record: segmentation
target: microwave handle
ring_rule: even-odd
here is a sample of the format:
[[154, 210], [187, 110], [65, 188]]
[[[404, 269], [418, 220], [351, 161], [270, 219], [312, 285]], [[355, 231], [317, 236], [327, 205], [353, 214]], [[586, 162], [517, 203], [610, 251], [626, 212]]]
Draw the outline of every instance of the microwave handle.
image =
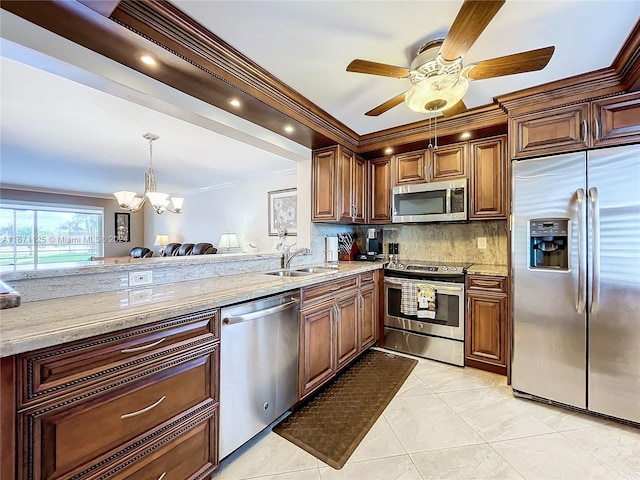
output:
[[446, 212], [447, 214], [451, 214], [451, 196], [453, 188], [448, 188], [446, 191]]

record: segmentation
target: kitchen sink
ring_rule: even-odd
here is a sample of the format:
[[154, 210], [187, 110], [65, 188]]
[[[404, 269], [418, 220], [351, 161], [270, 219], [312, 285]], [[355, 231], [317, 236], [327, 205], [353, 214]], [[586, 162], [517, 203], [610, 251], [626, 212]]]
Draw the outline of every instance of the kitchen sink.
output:
[[329, 267], [309, 267], [307, 268], [302, 268], [294, 270], [297, 272], [302, 272], [310, 274], [325, 273], [331, 272], [332, 271], [336, 271], [337, 269]]
[[279, 270], [281, 271], [267, 272], [264, 274], [282, 277], [294, 277], [310, 275], [313, 273], [311, 272], [293, 271], [283, 270]]

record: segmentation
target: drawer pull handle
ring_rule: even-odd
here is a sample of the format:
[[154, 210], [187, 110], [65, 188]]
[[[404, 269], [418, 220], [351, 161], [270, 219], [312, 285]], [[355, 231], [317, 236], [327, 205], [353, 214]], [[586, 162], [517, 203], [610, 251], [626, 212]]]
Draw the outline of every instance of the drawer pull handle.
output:
[[339, 290], [341, 287], [339, 286], [334, 287], [327, 290], [331, 292]]
[[138, 411], [121, 415], [120, 419], [124, 419], [140, 415], [141, 414], [145, 413], [151, 410], [160, 404], [166, 397], [167, 396], [162, 396], [161, 398], [154, 403]]
[[362, 280], [365, 281], [369, 281], [373, 280], [373, 276], [369, 276], [371, 277], [362, 277]]
[[163, 472], [158, 478], [157, 480], [163, 480], [163, 479], [166, 475], [167, 472]]
[[145, 350], [154, 347], [158, 345], [166, 340], [166, 336], [157, 341], [150, 344], [132, 348], [128, 348], [121, 350], [121, 353], [130, 353]]

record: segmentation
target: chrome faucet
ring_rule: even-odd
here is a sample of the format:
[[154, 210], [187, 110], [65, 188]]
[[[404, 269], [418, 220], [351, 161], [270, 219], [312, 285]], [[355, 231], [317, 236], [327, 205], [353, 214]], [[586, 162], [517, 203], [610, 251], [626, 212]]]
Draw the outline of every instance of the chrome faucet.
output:
[[295, 245], [290, 245], [285, 249], [284, 254], [284, 268], [288, 270], [290, 269], [291, 260], [295, 257], [299, 255], [307, 255], [312, 253], [309, 248], [300, 248], [292, 252], [291, 253], [291, 248]]

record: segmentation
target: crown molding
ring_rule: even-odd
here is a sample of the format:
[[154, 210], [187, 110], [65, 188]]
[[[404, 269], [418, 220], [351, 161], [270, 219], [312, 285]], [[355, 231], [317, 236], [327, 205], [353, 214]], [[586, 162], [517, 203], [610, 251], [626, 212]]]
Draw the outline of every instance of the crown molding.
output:
[[[208, 103], [282, 135], [282, 128], [285, 123], [293, 124], [295, 130], [290, 139], [308, 148], [315, 149], [337, 144], [370, 158], [384, 148], [419, 142], [429, 138], [429, 119], [360, 136], [348, 127], [292, 89], [166, 1], [100, 0], [96, 3], [86, 0], [38, 0], [31, 1], [3, 0], [0, 7], [85, 47]], [[438, 137], [442, 138], [470, 130], [499, 133], [510, 116], [617, 94], [640, 87], [640, 21], [638, 21], [610, 67], [496, 97], [493, 104], [473, 109], [449, 119], [438, 120]], [[141, 65], [136, 56], [143, 51], [156, 55], [163, 68], [151, 70]], [[240, 112], [229, 105], [228, 99], [235, 96], [247, 107]]]

